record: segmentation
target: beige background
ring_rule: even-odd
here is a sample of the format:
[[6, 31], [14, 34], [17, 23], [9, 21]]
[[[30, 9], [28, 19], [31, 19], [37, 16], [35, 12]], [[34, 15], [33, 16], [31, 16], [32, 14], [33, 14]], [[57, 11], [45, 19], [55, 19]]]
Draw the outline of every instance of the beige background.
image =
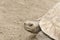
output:
[[60, 1], [58, 0], [0, 0], [0, 40], [25, 40], [27, 36], [28, 38], [28, 36], [32, 34], [24, 30], [23, 25], [24, 27], [23, 22], [27, 20], [31, 20], [36, 19], [44, 15], [49, 9], [53, 7], [53, 5], [54, 5], [58, 2]]

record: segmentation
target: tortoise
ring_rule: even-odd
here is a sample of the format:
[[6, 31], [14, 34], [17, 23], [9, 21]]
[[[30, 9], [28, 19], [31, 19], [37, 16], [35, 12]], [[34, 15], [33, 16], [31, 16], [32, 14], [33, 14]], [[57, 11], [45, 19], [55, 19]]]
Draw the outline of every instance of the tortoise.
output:
[[32, 33], [40, 33], [38, 32], [43, 31], [43, 33], [44, 33], [55, 40], [60, 40], [60, 3], [58, 3], [52, 8], [44, 15], [42, 17], [35, 20], [32, 20], [24, 22], [24, 26], [25, 30], [26, 30]]

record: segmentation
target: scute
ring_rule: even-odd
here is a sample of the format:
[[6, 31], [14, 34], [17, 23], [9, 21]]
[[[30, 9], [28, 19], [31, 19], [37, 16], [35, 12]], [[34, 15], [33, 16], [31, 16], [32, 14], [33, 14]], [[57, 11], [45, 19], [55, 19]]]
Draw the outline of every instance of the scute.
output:
[[54, 7], [47, 12], [41, 19], [39, 23], [40, 27], [41, 27], [42, 31], [49, 35], [51, 37], [57, 40], [59, 40], [60, 38], [60, 36], [57, 35], [60, 35], [60, 3], [57, 3]]

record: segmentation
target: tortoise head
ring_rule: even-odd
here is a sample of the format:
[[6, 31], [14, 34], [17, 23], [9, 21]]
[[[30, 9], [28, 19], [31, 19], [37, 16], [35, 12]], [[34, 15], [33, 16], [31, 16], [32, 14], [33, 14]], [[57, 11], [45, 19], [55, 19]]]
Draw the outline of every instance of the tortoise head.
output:
[[35, 33], [39, 33], [40, 30], [41, 32], [41, 29], [39, 25], [39, 22], [37, 21], [26, 21], [24, 24], [24, 29], [28, 31], [28, 32]]

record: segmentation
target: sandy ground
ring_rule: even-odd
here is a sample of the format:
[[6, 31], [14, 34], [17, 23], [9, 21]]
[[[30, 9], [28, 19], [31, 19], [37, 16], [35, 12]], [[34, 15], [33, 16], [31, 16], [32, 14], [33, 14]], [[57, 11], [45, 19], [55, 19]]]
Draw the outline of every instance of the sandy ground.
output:
[[[25, 39], [31, 35], [31, 33], [30, 33], [25, 30], [24, 29], [24, 24], [23, 26], [24, 21], [29, 20], [34, 20], [44, 15], [47, 11], [53, 7], [53, 5], [54, 5], [58, 2], [60, 1], [58, 0], [0, 0], [0, 40], [27, 40]], [[43, 39], [44, 37], [44, 36], [42, 33], [43, 36], [40, 37], [36, 37], [40, 39], [39, 40], [46, 40], [48, 39]]]

